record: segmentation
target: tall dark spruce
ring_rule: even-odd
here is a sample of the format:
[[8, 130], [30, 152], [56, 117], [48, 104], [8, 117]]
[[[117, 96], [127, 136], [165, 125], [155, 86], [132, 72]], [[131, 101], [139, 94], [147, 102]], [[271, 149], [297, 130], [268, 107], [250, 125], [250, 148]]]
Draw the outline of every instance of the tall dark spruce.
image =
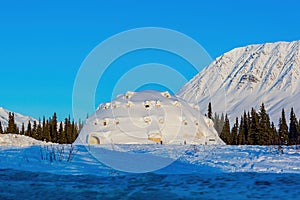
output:
[[14, 117], [14, 113], [9, 112], [8, 121], [8, 125], [6, 130], [5, 133], [13, 133], [18, 134], [19, 132], [17, 125], [15, 123]]
[[208, 110], [207, 117], [210, 119], [212, 119], [212, 109], [211, 102], [209, 102], [208, 106]]
[[278, 127], [279, 125], [278, 134], [278, 144], [283, 145], [284, 145], [288, 144], [289, 138], [289, 134], [287, 122], [286, 123], [285, 110], [283, 109], [282, 108], [281, 117], [279, 120], [279, 124]]
[[237, 143], [238, 133], [239, 124], [238, 123], [238, 118], [236, 118], [236, 122], [235, 122], [231, 131], [230, 144], [235, 145], [239, 144]]
[[260, 108], [258, 116], [259, 118], [259, 139], [258, 144], [260, 145], [264, 145], [271, 144], [272, 138], [273, 140], [273, 135], [271, 127], [270, 119], [265, 108], [264, 104], [263, 102]]
[[229, 120], [227, 114], [225, 116], [225, 122], [223, 128], [221, 132], [220, 137], [226, 144], [230, 144], [231, 140], [230, 129], [230, 125]]
[[295, 114], [293, 110], [293, 108], [291, 108], [290, 118], [289, 133], [289, 144], [292, 145], [296, 144], [297, 142], [298, 131], [297, 130], [298, 122]]
[[245, 133], [245, 127], [244, 122], [245, 124], [244, 118], [241, 116], [240, 122], [239, 131], [237, 138], [237, 144], [242, 145], [246, 144]]
[[249, 122], [249, 130], [248, 141], [250, 145], [258, 145], [260, 141], [259, 133], [260, 129], [259, 122], [259, 117], [254, 108], [252, 108], [251, 111], [251, 116]]
[[3, 134], [3, 130], [1, 120], [0, 123], [0, 134]]

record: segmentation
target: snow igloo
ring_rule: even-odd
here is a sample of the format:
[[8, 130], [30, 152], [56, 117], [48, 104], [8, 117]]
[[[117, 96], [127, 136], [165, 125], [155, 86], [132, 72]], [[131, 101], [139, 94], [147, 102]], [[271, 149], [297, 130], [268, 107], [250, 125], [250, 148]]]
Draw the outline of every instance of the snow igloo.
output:
[[190, 104], [179, 98], [170, 94], [169, 92], [151, 91], [130, 92], [130, 91], [125, 94], [118, 95], [116, 99], [108, 103], [100, 104], [94, 114], [87, 119], [75, 143], [80, 144], [89, 144], [93, 145], [104, 144], [149, 144], [153, 143], [170, 144], [201, 144], [205, 145], [216, 144], [225, 144], [219, 137], [214, 127], [212, 120], [200, 114], [199, 107], [196, 105]]

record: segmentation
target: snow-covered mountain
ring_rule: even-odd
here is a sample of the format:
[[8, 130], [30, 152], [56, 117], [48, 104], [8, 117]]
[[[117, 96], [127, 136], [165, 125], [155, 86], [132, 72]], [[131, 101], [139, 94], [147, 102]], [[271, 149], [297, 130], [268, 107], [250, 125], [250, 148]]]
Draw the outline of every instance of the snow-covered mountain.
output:
[[[33, 121], [37, 120], [31, 117], [22, 115], [18, 113], [15, 113], [14, 111], [14, 117], [16, 125], [20, 128], [21, 128], [23, 122], [25, 126], [25, 128], [27, 128], [27, 124], [29, 120], [30, 120], [33, 125]], [[0, 108], [0, 120], [3, 128], [3, 130], [5, 126], [6, 128], [8, 124], [8, 120], [9, 112], [13, 112], [8, 110], [7, 110], [1, 107]]]
[[281, 113], [281, 109], [285, 108], [288, 118], [291, 107], [294, 107], [295, 112], [300, 118], [300, 105], [298, 105], [300, 97], [300, 41], [286, 42], [269, 43], [257, 45], [251, 45], [244, 47], [234, 49], [224, 54], [216, 59], [207, 67], [179, 90], [177, 95], [190, 102], [199, 104], [202, 112], [206, 114], [208, 102], [212, 102], [213, 112], [224, 113], [228, 113], [231, 121], [242, 115], [244, 109], [248, 110], [252, 107], [258, 109], [262, 102], [264, 103], [273, 121], [277, 124]]

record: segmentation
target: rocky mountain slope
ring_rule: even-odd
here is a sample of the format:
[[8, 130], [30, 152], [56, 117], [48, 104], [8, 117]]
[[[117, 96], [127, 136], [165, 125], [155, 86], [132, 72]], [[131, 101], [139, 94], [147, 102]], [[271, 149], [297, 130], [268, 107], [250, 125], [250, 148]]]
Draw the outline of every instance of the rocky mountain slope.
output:
[[248, 110], [252, 107], [258, 108], [264, 102], [273, 122], [277, 125], [281, 109], [285, 107], [288, 118], [291, 107], [294, 107], [295, 112], [300, 118], [300, 107], [298, 104], [300, 96], [300, 41], [282, 42], [253, 45], [234, 49], [224, 54], [216, 59], [207, 67], [179, 90], [177, 95], [190, 102], [199, 104], [203, 113], [207, 113], [207, 106], [209, 102], [212, 102], [214, 112], [222, 113], [228, 113], [231, 121], [238, 117], [243, 113], [244, 109]]

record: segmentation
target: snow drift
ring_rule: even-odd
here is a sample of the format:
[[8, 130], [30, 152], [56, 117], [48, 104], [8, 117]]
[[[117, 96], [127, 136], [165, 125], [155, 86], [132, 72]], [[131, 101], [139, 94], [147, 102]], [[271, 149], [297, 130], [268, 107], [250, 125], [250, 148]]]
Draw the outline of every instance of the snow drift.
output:
[[37, 140], [33, 138], [24, 135], [14, 134], [0, 134], [0, 146], [6, 146], [23, 147], [36, 145], [40, 145], [51, 144], [53, 143], [48, 143], [43, 141]]
[[149, 91], [144, 91], [140, 92], [127, 92], [126, 94], [120, 95], [112, 102], [100, 104], [96, 111], [86, 122], [75, 143], [76, 144], [149, 144], [153, 143], [174, 144], [224, 144], [213, 127], [213, 122], [208, 118], [200, 114], [198, 106], [186, 103], [184, 100], [171, 95], [167, 92]]

